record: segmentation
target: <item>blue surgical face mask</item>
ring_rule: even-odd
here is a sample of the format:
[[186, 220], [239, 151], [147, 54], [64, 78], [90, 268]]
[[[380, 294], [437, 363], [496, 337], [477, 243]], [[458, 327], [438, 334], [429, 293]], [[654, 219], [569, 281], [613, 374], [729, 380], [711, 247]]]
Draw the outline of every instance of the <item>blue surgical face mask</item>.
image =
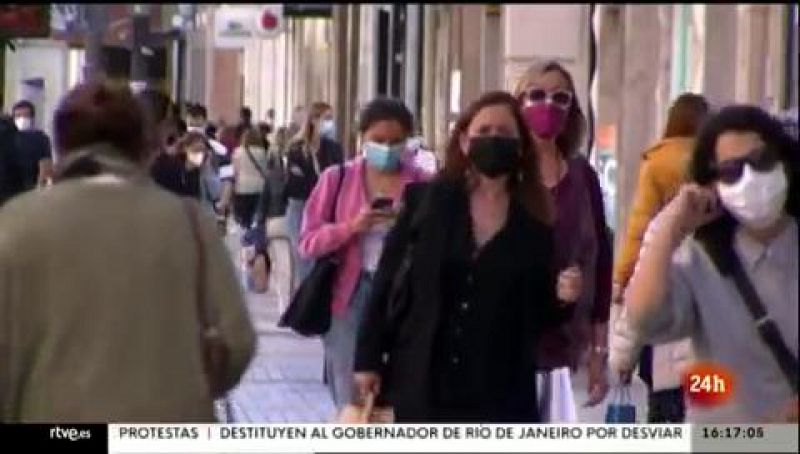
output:
[[391, 146], [374, 142], [366, 142], [364, 146], [364, 156], [368, 163], [375, 169], [383, 171], [395, 171], [400, 167], [402, 154], [405, 149], [405, 143], [395, 145]]
[[334, 121], [330, 119], [326, 119], [328, 120], [323, 120], [320, 124], [320, 135], [327, 138], [331, 139], [335, 138], [336, 130]]

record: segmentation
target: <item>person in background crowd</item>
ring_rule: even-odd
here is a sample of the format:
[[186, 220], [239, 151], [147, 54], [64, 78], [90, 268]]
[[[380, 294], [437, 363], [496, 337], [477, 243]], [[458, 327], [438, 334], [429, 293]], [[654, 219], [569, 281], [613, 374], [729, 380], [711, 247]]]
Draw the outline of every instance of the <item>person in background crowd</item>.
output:
[[595, 406], [604, 400], [609, 388], [607, 374], [608, 342], [608, 323], [610, 311], [612, 259], [612, 247], [607, 235], [602, 193], [596, 173], [579, 150], [586, 126], [584, 116], [578, 102], [572, 76], [557, 62], [547, 62], [530, 67], [520, 79], [515, 94], [521, 102], [523, 115], [535, 143], [544, 185], [549, 189], [556, 211], [554, 230], [555, 262], [560, 273], [581, 276], [583, 293], [575, 309], [574, 317], [567, 323], [544, 332], [539, 348], [539, 377], [537, 381], [540, 391], [543, 419], [548, 422], [574, 423], [579, 421], [572, 391], [572, 374], [587, 363], [589, 400], [583, 406]]
[[301, 106], [296, 106], [293, 111], [291, 119], [288, 126], [289, 131], [289, 137], [295, 137], [299, 133], [302, 128], [302, 125], [305, 124], [306, 118], [306, 112], [305, 107]]
[[14, 105], [12, 111], [14, 122], [19, 132], [16, 136], [16, 149], [18, 153], [18, 164], [22, 174], [24, 189], [29, 190], [46, 186], [52, 177], [53, 165], [50, 140], [46, 134], [36, 127], [35, 107], [30, 101], [22, 100]]
[[235, 150], [233, 157], [234, 175], [234, 216], [240, 227], [245, 231], [253, 227], [253, 220], [266, 182], [268, 165], [268, 155], [267, 150], [264, 146], [263, 137], [258, 129], [254, 128], [245, 129], [241, 141], [241, 146]]
[[10, 199], [24, 191], [22, 173], [18, 165], [16, 147], [16, 136], [18, 132], [12, 118], [6, 116], [0, 115], [0, 206]]
[[[662, 139], [645, 151], [639, 171], [639, 180], [621, 250], [614, 272], [614, 304], [623, 305], [622, 295], [632, 273], [638, 257], [644, 232], [651, 219], [673, 198], [684, 181], [694, 145], [694, 137], [708, 114], [710, 106], [701, 95], [687, 93], [678, 97], [669, 109], [666, 127]], [[691, 358], [691, 346], [688, 340], [645, 348], [642, 353], [639, 370], [650, 391], [648, 401], [648, 423], [682, 423], [685, 415], [683, 390], [681, 386], [683, 371]], [[611, 362], [624, 362], [615, 366], [615, 370], [622, 368], [627, 370], [622, 379], [623, 383], [630, 383], [630, 372], [633, 368], [638, 351], [626, 351], [621, 346], [630, 344], [617, 342], [612, 337]]]
[[265, 293], [268, 289], [269, 278], [271, 270], [271, 263], [268, 252], [268, 247], [266, 231], [264, 225], [258, 225], [246, 231], [241, 240], [242, 249], [240, 258], [242, 271], [244, 278], [244, 287], [250, 291], [256, 293], [261, 294]]
[[778, 116], [779, 121], [782, 123], [788, 134], [797, 140], [800, 133], [800, 128], [798, 125], [798, 110], [796, 106], [794, 108], [781, 112]]
[[233, 194], [233, 168], [228, 150], [234, 150], [239, 145], [233, 146], [224, 145], [221, 142], [210, 138], [206, 135], [206, 131], [208, 124], [206, 107], [201, 105], [198, 104], [190, 106], [187, 112], [187, 128], [189, 132], [195, 131], [204, 135], [213, 151], [210, 160], [211, 165], [218, 177], [222, 183], [222, 190], [216, 210], [220, 219], [217, 220], [223, 223], [228, 212], [231, 202]]
[[[536, 400], [536, 343], [542, 328], [562, 322], [571, 312], [571, 304], [580, 294], [579, 282], [572, 278], [557, 283], [548, 197], [540, 179], [534, 144], [529, 136], [516, 99], [506, 92], [489, 92], [475, 102], [458, 119], [447, 146], [444, 170], [432, 184], [409, 186], [404, 197], [404, 209], [386, 241], [359, 335], [354, 370], [361, 403], [368, 394], [382, 395], [394, 409], [397, 423], [531, 423], [540, 421]], [[406, 260], [411, 259], [405, 302], [390, 301], [399, 266]]]
[[[614, 328], [629, 330], [623, 335], [635, 346], [649, 342], [658, 343], [690, 337], [697, 358], [730, 371], [737, 387], [728, 400], [713, 407], [688, 406], [687, 421], [694, 423], [727, 423], [798, 422], [797, 367], [798, 343], [798, 217], [800, 213], [800, 156], [797, 142], [787, 134], [781, 124], [760, 108], [753, 106], [730, 106], [711, 116], [699, 132], [689, 166], [689, 181], [652, 221], [645, 235], [638, 263], [625, 293], [624, 323], [616, 323]], [[745, 298], [738, 284], [750, 280], [754, 298]], [[763, 317], [750, 311], [757, 305], [767, 314]], [[775, 335], [767, 341], [764, 332]]]
[[[288, 199], [287, 212], [288, 231], [294, 250], [298, 248], [303, 212], [306, 202], [318, 180], [319, 176], [327, 167], [343, 162], [344, 154], [341, 145], [324, 133], [329, 130], [332, 119], [332, 110], [329, 104], [322, 102], [315, 102], [312, 106], [301, 131], [289, 146], [287, 154], [287, 176], [286, 195]], [[311, 265], [310, 261], [297, 257], [295, 272], [295, 282], [299, 284], [309, 270]]]
[[207, 260], [203, 285], [229, 353], [223, 385], [228, 390], [237, 384], [255, 351], [256, 338], [230, 256], [215, 232], [212, 219], [198, 210], [197, 225], [202, 242], [195, 242], [187, 210], [196, 203], [180, 199], [157, 187], [147, 175], [146, 165], [152, 160], [146, 117], [128, 88], [121, 90], [97, 83], [80, 85], [65, 95], [54, 115], [55, 144], [59, 162], [51, 190], [28, 192], [0, 208], [0, 327], [0, 348], [3, 358], [0, 368], [0, 419], [5, 423], [53, 423], [214, 422], [214, 407], [202, 361], [197, 294], [198, 248], [203, 247]]
[[[330, 330], [323, 338], [325, 354], [327, 381], [335, 404], [339, 410], [353, 400], [353, 362], [357, 330], [366, 306], [386, 235], [395, 219], [403, 190], [410, 183], [424, 180], [429, 177], [411, 164], [405, 157], [407, 138], [413, 127], [413, 116], [402, 102], [391, 99], [375, 99], [360, 112], [359, 126], [361, 150], [360, 156], [341, 165], [335, 165], [324, 171], [312, 191], [304, 212], [299, 252], [305, 258], [318, 258], [334, 252], [340, 259], [331, 303], [333, 315]], [[314, 105], [311, 116], [317, 120], [311, 127], [317, 127], [326, 106]], [[332, 210], [335, 214], [332, 221], [330, 215]]]
[[248, 107], [242, 107], [240, 110], [240, 117], [239, 122], [237, 125], [237, 138], [241, 138], [244, 131], [249, 128], [253, 127], [252, 114], [252, 110]]
[[170, 104], [170, 100], [166, 95], [159, 91], [151, 89], [147, 89], [136, 95], [137, 99], [150, 121], [154, 125], [149, 134], [150, 147], [154, 152], [154, 159], [150, 169], [151, 176], [155, 182], [163, 188], [177, 195], [187, 195], [191, 192], [185, 187], [186, 176], [186, 171], [184, 161], [176, 156], [175, 149], [176, 142], [169, 146], [169, 137], [171, 129], [168, 125], [168, 111]]
[[222, 195], [222, 182], [215, 171], [211, 162], [213, 153], [206, 137], [200, 132], [194, 131], [186, 134], [176, 145], [175, 155], [178, 160], [183, 163], [184, 169], [181, 185], [183, 195], [197, 199], [202, 204], [207, 207], [210, 213], [215, 213], [219, 216], [217, 209], [219, 200]]
[[416, 165], [424, 169], [430, 173], [437, 173], [439, 166], [436, 156], [425, 143], [424, 137], [419, 135], [409, 139], [408, 144], [409, 150], [414, 157]]

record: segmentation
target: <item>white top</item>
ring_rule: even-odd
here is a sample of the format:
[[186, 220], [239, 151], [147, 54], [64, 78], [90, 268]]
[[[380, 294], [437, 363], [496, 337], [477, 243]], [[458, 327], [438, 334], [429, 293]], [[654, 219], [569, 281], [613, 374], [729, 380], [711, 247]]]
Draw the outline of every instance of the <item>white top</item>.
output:
[[255, 146], [250, 146], [249, 150], [253, 157], [252, 160], [243, 147], [238, 147], [234, 153], [234, 159], [238, 166], [238, 171], [235, 182], [235, 193], [240, 194], [248, 194], [261, 193], [263, 189], [265, 180], [253, 162], [254, 159], [263, 172], [267, 172], [267, 153], [263, 147]]

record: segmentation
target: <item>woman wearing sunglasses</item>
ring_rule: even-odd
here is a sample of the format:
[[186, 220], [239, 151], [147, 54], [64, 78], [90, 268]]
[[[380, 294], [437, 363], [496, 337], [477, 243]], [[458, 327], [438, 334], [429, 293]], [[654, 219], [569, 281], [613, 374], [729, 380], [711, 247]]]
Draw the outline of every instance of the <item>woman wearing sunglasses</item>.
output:
[[555, 249], [554, 259], [559, 275], [560, 284], [580, 293], [573, 318], [563, 325], [552, 328], [543, 333], [537, 352], [539, 372], [537, 377], [540, 399], [540, 412], [544, 421], [569, 423], [579, 422], [572, 390], [571, 376], [584, 364], [588, 365], [588, 400], [584, 406], [593, 406], [602, 402], [608, 391], [606, 368], [608, 352], [607, 323], [609, 318], [611, 289], [611, 243], [607, 235], [601, 188], [596, 173], [579, 151], [586, 126], [584, 116], [575, 96], [574, 84], [570, 73], [556, 62], [532, 66], [519, 81], [515, 94], [521, 103], [523, 115], [535, 144], [543, 182], [552, 197], [556, 214], [554, 229]]
[[800, 157], [797, 140], [788, 136], [779, 122], [758, 107], [734, 106], [724, 109], [708, 121], [699, 134], [689, 168], [690, 181], [653, 221], [646, 234], [639, 262], [625, 295], [628, 325], [635, 342], [663, 342], [691, 336], [696, 356], [701, 360], [710, 361], [731, 371], [737, 388], [728, 401], [708, 409], [689, 406], [686, 420], [693, 422], [756, 423], [770, 421], [797, 421], [798, 287], [798, 213], [800, 209]]

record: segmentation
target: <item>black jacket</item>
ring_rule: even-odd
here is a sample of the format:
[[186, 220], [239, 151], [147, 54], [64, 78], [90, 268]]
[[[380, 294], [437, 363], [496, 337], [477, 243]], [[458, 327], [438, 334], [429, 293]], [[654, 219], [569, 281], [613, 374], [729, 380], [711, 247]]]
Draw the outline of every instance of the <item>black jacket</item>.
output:
[[[297, 141], [289, 146], [287, 157], [287, 173], [286, 196], [292, 199], [307, 200], [319, 177], [314, 165], [313, 160], [309, 158], [303, 150], [303, 142]], [[320, 167], [320, 173], [330, 166], [340, 164], [344, 158], [343, 150], [340, 144], [322, 136], [317, 154]], [[295, 174], [299, 171], [303, 175]]]
[[[405, 209], [387, 238], [366, 314], [358, 335], [355, 370], [379, 372], [382, 376], [382, 398], [394, 406], [397, 422], [538, 422], [535, 385], [535, 343], [542, 328], [560, 323], [571, 315], [571, 308], [560, 309], [555, 300], [556, 271], [553, 263], [552, 230], [529, 216], [518, 202], [513, 201], [506, 227], [485, 245], [477, 259], [472, 262], [464, 238], [472, 242], [467, 193], [463, 182], [439, 182], [410, 185], [405, 194]], [[387, 304], [393, 277], [403, 257], [406, 244], [416, 238], [411, 273], [410, 308], [395, 326], [387, 326]], [[411, 232], [411, 218], [429, 190], [432, 200], [417, 232]], [[449, 364], [451, 351], [460, 362], [455, 369]], [[464, 315], [460, 311], [465, 301], [475, 306]], [[467, 264], [468, 270], [462, 274], [457, 263]], [[468, 281], [474, 272], [474, 284]]]

